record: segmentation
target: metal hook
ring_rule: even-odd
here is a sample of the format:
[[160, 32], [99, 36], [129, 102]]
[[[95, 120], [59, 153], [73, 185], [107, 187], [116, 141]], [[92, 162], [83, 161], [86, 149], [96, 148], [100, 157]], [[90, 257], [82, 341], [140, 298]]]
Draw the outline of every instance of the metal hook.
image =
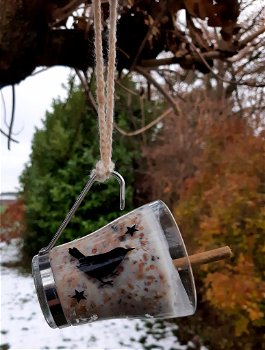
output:
[[[41, 255], [48, 253], [53, 247], [59, 238], [71, 219], [87, 194], [95, 181], [97, 181], [97, 177], [96, 174], [92, 174], [90, 178], [82, 191], [73, 206], [68, 213], [57, 231], [52, 239], [48, 245], [40, 250], [39, 253]], [[111, 175], [119, 182], [120, 188], [120, 210], [123, 210], [125, 206], [125, 182], [122, 176], [117, 172], [112, 170]]]

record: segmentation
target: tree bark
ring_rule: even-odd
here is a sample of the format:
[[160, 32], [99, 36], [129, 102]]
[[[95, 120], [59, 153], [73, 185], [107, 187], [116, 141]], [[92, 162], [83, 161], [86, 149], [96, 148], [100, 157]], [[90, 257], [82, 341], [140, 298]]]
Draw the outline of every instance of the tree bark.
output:
[[[120, 73], [124, 68], [131, 70], [138, 66], [154, 69], [161, 65], [178, 64], [184, 69], [196, 69], [205, 74], [209, 72], [216, 59], [225, 60], [229, 57], [235, 56], [242, 47], [242, 42], [235, 43], [233, 39], [238, 13], [238, 0], [231, 0], [228, 6], [225, 0], [219, 0], [222, 5], [218, 6], [210, 1], [184, 0], [180, 1], [168, 0], [153, 1], [147, 0], [132, 0], [129, 6], [127, 1], [120, 1], [120, 15], [117, 30], [117, 69]], [[77, 21], [72, 15], [73, 25], [71, 29], [66, 28], [65, 24], [68, 18], [81, 4], [89, 8], [91, 0], [0, 0], [0, 88], [18, 83], [30, 75], [39, 66], [52, 66], [61, 65], [85, 71], [94, 65], [93, 30], [90, 20], [86, 15], [77, 15]], [[197, 38], [192, 46], [187, 39], [188, 31], [181, 31], [178, 27], [175, 17], [179, 9], [184, 9], [189, 16], [203, 19], [208, 18], [208, 25], [222, 27], [221, 36], [227, 48], [223, 50], [206, 40], [200, 42], [204, 43], [203, 48], [198, 47], [202, 54], [198, 55], [194, 50], [198, 37]], [[243, 40], [244, 45], [264, 32], [264, 26]], [[171, 58], [156, 59], [157, 55], [164, 51], [173, 53]], [[108, 3], [103, 3], [103, 11], [104, 21], [108, 16]], [[103, 45], [106, 55], [106, 34], [103, 30]], [[193, 26], [193, 30], [200, 36], [203, 33]], [[78, 25], [78, 19], [83, 23], [83, 27]], [[202, 57], [207, 63], [208, 67], [202, 61]]]
[[0, 0], [0, 82], [0, 86], [3, 86], [17, 83], [32, 73], [36, 66], [36, 57], [42, 46], [46, 36], [48, 27], [45, 17], [46, 12], [42, 1], [38, 0]]

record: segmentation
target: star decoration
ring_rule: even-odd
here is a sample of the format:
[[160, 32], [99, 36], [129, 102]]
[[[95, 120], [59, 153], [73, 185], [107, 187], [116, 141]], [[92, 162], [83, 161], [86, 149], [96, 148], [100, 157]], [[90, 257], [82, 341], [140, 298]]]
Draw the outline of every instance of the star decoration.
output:
[[84, 291], [80, 292], [79, 293], [76, 289], [75, 291], [75, 295], [71, 297], [76, 299], [78, 303], [83, 299], [87, 299], [86, 298], [84, 295]]
[[112, 225], [111, 228], [114, 232], [117, 232], [118, 231], [118, 227], [114, 225]]
[[132, 237], [133, 235], [136, 231], [140, 231], [137, 229], [136, 228], [136, 224], [132, 225], [134, 226], [128, 227], [127, 228], [127, 232], [125, 234], [129, 233]]

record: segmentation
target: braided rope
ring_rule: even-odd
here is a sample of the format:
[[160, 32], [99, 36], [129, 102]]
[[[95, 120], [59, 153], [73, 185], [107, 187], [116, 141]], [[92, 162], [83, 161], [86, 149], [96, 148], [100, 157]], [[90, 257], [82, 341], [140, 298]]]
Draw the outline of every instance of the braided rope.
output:
[[114, 103], [114, 79], [116, 55], [116, 40], [117, 6], [117, 0], [109, 0], [109, 8], [110, 14], [109, 21], [108, 52], [107, 79], [105, 84], [104, 75], [104, 65], [102, 39], [102, 23], [101, 0], [93, 0], [94, 18], [95, 44], [96, 70], [96, 77], [97, 89], [96, 89], [98, 109], [98, 122], [100, 138], [100, 154], [101, 158], [97, 163], [95, 168], [92, 173], [96, 175], [98, 180], [103, 182], [111, 176], [111, 173], [114, 169], [114, 164], [112, 161], [112, 141], [113, 125]]

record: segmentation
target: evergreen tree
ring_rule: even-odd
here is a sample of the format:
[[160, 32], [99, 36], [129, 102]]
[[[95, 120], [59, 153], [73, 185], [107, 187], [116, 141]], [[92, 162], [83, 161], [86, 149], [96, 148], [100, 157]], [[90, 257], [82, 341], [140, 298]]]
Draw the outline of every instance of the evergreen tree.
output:
[[[36, 130], [33, 140], [30, 160], [21, 176], [20, 181], [25, 202], [25, 222], [26, 226], [24, 244], [24, 253], [31, 256], [37, 253], [40, 249], [48, 244], [84, 186], [99, 157], [99, 141], [97, 118], [91, 109], [87, 106], [83, 92], [70, 79], [68, 99], [64, 102], [60, 99], [54, 100], [51, 112], [47, 112], [41, 129]], [[119, 186], [116, 180], [113, 178], [105, 183], [95, 183], [73, 218], [64, 232], [59, 244], [88, 234], [123, 214], [119, 209]], [[116, 169], [124, 176], [126, 183], [126, 211], [132, 210], [133, 205], [134, 166], [138, 163], [139, 152], [137, 139], [129, 139], [115, 132], [114, 139], [113, 159], [116, 164]], [[139, 97], [132, 95], [128, 106], [128, 95], [121, 91], [117, 91], [118, 95], [115, 118], [121, 126], [129, 126], [127, 120], [140, 119], [141, 111], [139, 104]], [[151, 110], [145, 112], [150, 115]]]

